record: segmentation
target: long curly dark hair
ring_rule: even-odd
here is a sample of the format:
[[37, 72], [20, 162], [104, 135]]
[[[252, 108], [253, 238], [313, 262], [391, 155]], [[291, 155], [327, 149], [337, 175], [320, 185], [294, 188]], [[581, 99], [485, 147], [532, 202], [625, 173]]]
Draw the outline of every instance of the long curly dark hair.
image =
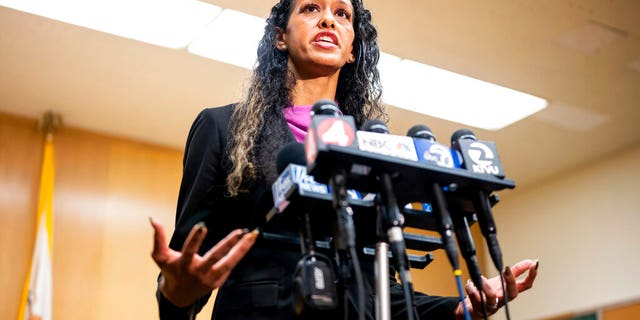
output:
[[[231, 170], [227, 177], [227, 188], [230, 196], [234, 196], [245, 187], [244, 182], [254, 180], [263, 176], [274, 176], [269, 168], [274, 166], [263, 164], [274, 162], [275, 154], [288, 138], [277, 128], [287, 127], [282, 113], [284, 108], [290, 105], [291, 93], [296, 81], [294, 74], [287, 69], [288, 54], [277, 49], [275, 45], [279, 30], [286, 30], [294, 0], [280, 0], [272, 9], [270, 15], [266, 21], [265, 33], [258, 46], [257, 55], [257, 64], [253, 72], [245, 98], [235, 106], [230, 123], [230, 131], [233, 138], [230, 142], [229, 155], [232, 165]], [[352, 0], [354, 21], [354, 36], [353, 51], [355, 62], [344, 65], [341, 69], [337, 86], [336, 99], [341, 110], [344, 114], [353, 116], [358, 126], [368, 119], [388, 119], [381, 102], [381, 86], [377, 65], [379, 58], [379, 48], [377, 42], [377, 32], [371, 21], [371, 12], [364, 8], [361, 0]]]

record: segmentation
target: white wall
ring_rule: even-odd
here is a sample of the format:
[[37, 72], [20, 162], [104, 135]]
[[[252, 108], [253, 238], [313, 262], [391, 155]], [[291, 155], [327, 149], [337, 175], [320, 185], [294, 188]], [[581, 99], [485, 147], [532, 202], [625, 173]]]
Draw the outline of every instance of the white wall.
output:
[[[635, 146], [616, 156], [573, 171], [523, 190], [506, 191], [501, 194], [502, 202], [494, 209], [499, 237], [506, 265], [527, 258], [540, 258], [538, 277], [533, 289], [519, 297], [510, 306], [512, 319], [534, 319], [576, 311], [583, 311], [602, 306], [640, 299], [640, 176], [640, 146]], [[505, 319], [502, 313], [493, 319]]]

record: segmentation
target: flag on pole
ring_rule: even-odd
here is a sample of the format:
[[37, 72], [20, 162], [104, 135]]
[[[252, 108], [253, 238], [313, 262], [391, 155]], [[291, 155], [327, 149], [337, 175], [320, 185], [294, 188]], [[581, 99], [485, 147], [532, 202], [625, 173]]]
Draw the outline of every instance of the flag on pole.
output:
[[54, 184], [54, 147], [52, 133], [50, 132], [46, 135], [41, 173], [37, 214], [36, 238], [33, 255], [30, 264], [30, 271], [26, 279], [19, 311], [18, 316], [18, 320], [52, 320], [52, 229], [53, 215], [52, 208]]

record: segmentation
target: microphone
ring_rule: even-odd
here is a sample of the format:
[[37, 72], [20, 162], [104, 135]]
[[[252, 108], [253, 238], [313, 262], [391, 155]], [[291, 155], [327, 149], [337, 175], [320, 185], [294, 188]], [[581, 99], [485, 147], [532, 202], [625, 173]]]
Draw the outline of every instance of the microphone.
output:
[[[432, 209], [436, 215], [440, 233], [447, 256], [451, 264], [454, 269], [454, 273], [459, 272], [458, 252], [456, 248], [454, 237], [453, 223], [449, 212], [446, 206], [446, 202], [444, 194], [441, 187], [438, 182], [433, 182], [429, 189], [434, 197], [431, 199]], [[454, 162], [446, 160], [440, 160], [448, 156], [452, 159], [450, 152], [441, 153], [442, 148], [436, 147], [443, 145], [436, 144], [434, 135], [428, 127], [424, 125], [416, 125], [409, 129], [407, 135], [414, 138], [416, 149], [423, 149], [418, 146], [429, 145], [422, 154], [422, 157], [419, 156], [419, 161], [430, 162], [435, 162], [435, 164], [447, 167], [449, 163]], [[433, 157], [424, 155], [433, 153], [441, 157], [436, 160], [432, 161]]]
[[[451, 139], [452, 147], [460, 151], [465, 159], [463, 167], [468, 170], [474, 172], [486, 170], [478, 168], [488, 168], [493, 167], [492, 172], [496, 172], [503, 175], [502, 167], [497, 159], [497, 154], [495, 146], [484, 148], [478, 146], [488, 146], [486, 142], [479, 142], [473, 132], [468, 129], [460, 129], [453, 133]], [[472, 201], [481, 231], [487, 242], [488, 249], [495, 267], [501, 272], [503, 268], [502, 255], [497, 237], [497, 231], [493, 217], [491, 207], [487, 193], [482, 189], [469, 190], [471, 195]], [[485, 156], [482, 157], [483, 151]], [[489, 160], [481, 160], [484, 158]]]
[[[327, 201], [327, 205], [331, 200], [331, 196], [327, 185], [316, 182], [312, 176], [307, 175], [306, 170], [305, 161], [299, 161], [304, 159], [304, 151], [296, 153], [289, 151], [296, 151], [294, 149], [301, 151], [302, 145], [294, 141], [296, 147], [289, 147], [294, 144], [285, 146], [278, 155], [276, 161], [276, 166], [280, 175], [272, 185], [272, 192], [274, 205], [274, 209], [268, 214], [267, 221], [270, 221], [273, 216], [284, 212], [295, 197], [304, 197], [310, 199], [314, 199]], [[328, 204], [326, 208], [331, 208]]]
[[355, 134], [355, 121], [353, 117], [349, 116], [341, 116], [341, 113], [334, 101], [323, 99], [318, 101], [312, 106], [311, 115], [311, 121], [305, 139], [305, 149], [308, 171], [321, 181], [326, 181], [330, 175], [333, 175], [335, 170], [344, 165], [340, 163], [331, 163], [328, 165], [318, 165], [318, 157], [320, 153], [328, 151], [328, 145], [333, 145], [343, 147], [356, 147]]
[[[413, 289], [409, 263], [402, 231], [403, 222], [403, 218], [399, 210], [396, 198], [392, 188], [392, 179], [389, 173], [382, 170], [377, 174], [380, 181], [382, 206], [381, 208], [383, 219], [387, 229], [387, 236], [389, 243], [400, 277], [406, 303], [408, 320], [417, 317], [417, 312], [413, 295]], [[389, 136], [390, 132], [385, 123], [379, 120], [367, 120], [362, 127], [362, 131], [358, 132], [359, 145], [361, 149], [369, 144], [361, 142], [361, 137], [366, 136], [366, 132]], [[388, 150], [397, 150], [396, 146], [411, 145], [411, 138], [403, 144], [391, 145]], [[369, 141], [389, 141], [384, 139], [372, 139]], [[380, 145], [376, 145], [379, 150]]]
[[[432, 210], [435, 214], [444, 248], [453, 270], [460, 298], [464, 302], [464, 291], [462, 287], [461, 273], [458, 257], [458, 252], [454, 238], [454, 225], [450, 214], [446, 206], [446, 200], [440, 184], [433, 181], [430, 185]], [[439, 166], [450, 168], [454, 165], [452, 154], [449, 149], [440, 144], [436, 143], [436, 139], [430, 128], [424, 125], [416, 125], [408, 130], [407, 135], [414, 138], [414, 142], [419, 153], [418, 155], [419, 161], [434, 163]], [[465, 303], [463, 302], [463, 311], [466, 319], [470, 319], [470, 315]]]
[[499, 159], [497, 150], [494, 142], [488, 141], [479, 141], [473, 132], [468, 129], [459, 129], [452, 134], [451, 141], [452, 148], [460, 152], [464, 160], [464, 168], [471, 172], [481, 174], [488, 174], [493, 175], [499, 178], [504, 178], [505, 174], [501, 163]]
[[323, 181], [328, 181], [332, 196], [332, 205], [336, 215], [334, 238], [335, 247], [340, 263], [340, 275], [346, 283], [350, 277], [349, 261], [353, 267], [354, 276], [357, 288], [357, 302], [358, 318], [364, 320], [365, 310], [364, 283], [356, 248], [356, 238], [353, 217], [353, 211], [348, 201], [347, 182], [347, 162], [330, 161], [318, 159], [322, 152], [328, 151], [330, 145], [342, 147], [355, 147], [355, 120], [350, 116], [342, 116], [334, 101], [324, 99], [316, 102], [312, 107], [311, 120], [305, 140], [305, 147], [308, 171]]
[[[493, 142], [489, 142], [479, 141], [473, 132], [468, 129], [460, 129], [452, 134], [451, 141], [452, 148], [456, 149], [461, 153], [464, 160], [462, 167], [473, 173], [486, 174], [490, 174], [500, 178], [504, 178], [504, 172], [497, 156], [497, 151]], [[503, 267], [502, 256], [497, 237], [497, 231], [495, 225], [487, 192], [481, 188], [469, 188], [468, 192], [471, 198], [474, 210], [482, 233], [485, 238], [492, 261], [500, 273], [502, 289], [505, 292], [505, 284], [502, 273]], [[504, 301], [507, 319], [510, 319], [508, 307], [508, 298], [505, 294]], [[486, 306], [483, 302], [482, 307], [486, 319]]]
[[[316, 252], [313, 238], [309, 211], [303, 209], [303, 214], [299, 219], [301, 223], [300, 232], [303, 254], [296, 266], [294, 274], [294, 305], [295, 311], [299, 316], [306, 308], [320, 310], [335, 309], [337, 305], [337, 291], [332, 261], [325, 255]], [[278, 172], [287, 174], [285, 170], [292, 170], [294, 176], [306, 175], [306, 169], [302, 165], [306, 164], [303, 144], [292, 142], [283, 147], [279, 152], [276, 158], [276, 165]], [[312, 177], [299, 179], [301, 185], [322, 185], [314, 182]], [[281, 187], [276, 181], [274, 190]], [[328, 194], [325, 185], [322, 194]], [[274, 207], [284, 210], [274, 203]], [[276, 197], [276, 192], [274, 191], [274, 200]], [[310, 180], [305, 183], [301, 180]], [[284, 175], [281, 174], [278, 180]]]
[[436, 141], [435, 137], [432, 131], [428, 126], [419, 124], [415, 125], [408, 130], [407, 135], [407, 136], [422, 139], [429, 141], [434, 142]]
[[316, 101], [312, 107], [310, 114], [312, 118], [316, 115], [327, 115], [337, 117], [341, 115], [341, 113], [338, 107], [334, 101], [327, 99], [321, 99]]
[[[296, 142], [292, 142], [287, 144], [281, 149], [276, 158], [276, 166], [277, 170], [280, 174], [276, 180], [272, 185], [272, 193], [274, 206], [267, 215], [266, 220], [268, 223], [276, 215], [285, 213], [288, 209], [290, 205], [294, 206], [293, 211], [313, 209], [314, 211], [331, 210], [332, 193], [329, 186], [325, 184], [317, 182], [313, 177], [307, 173], [305, 154], [303, 144]], [[348, 203], [359, 207], [371, 207], [373, 201], [356, 190], [347, 189]]]
[[306, 161], [304, 145], [295, 141], [285, 144], [278, 153], [276, 157], [276, 167], [278, 174], [282, 173], [289, 164], [293, 164], [297, 165], [306, 166], [307, 162]]
[[430, 128], [424, 125], [415, 125], [407, 131], [407, 136], [412, 137], [414, 142], [419, 162], [424, 162], [434, 164], [440, 167], [449, 168], [460, 168], [461, 164], [460, 158], [455, 150], [451, 148], [436, 142], [435, 135], [431, 132]]
[[369, 120], [363, 124], [362, 129], [363, 131], [368, 132], [372, 132], [384, 134], [390, 134], [390, 132], [386, 124], [383, 122], [379, 120], [373, 119], [375, 120]]

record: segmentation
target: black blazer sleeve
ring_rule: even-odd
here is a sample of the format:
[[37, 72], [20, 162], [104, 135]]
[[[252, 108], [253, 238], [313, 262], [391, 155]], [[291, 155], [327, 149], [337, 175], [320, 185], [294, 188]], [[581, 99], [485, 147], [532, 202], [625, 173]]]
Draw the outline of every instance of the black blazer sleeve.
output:
[[[222, 107], [205, 109], [198, 114], [191, 127], [186, 143], [183, 161], [183, 174], [178, 199], [175, 226], [175, 230], [169, 245], [173, 250], [180, 250], [187, 236], [194, 225], [201, 221], [211, 221], [214, 214], [212, 210], [217, 202], [224, 198], [226, 170], [224, 164], [228, 127], [232, 105]], [[159, 306], [160, 319], [193, 319], [206, 303], [211, 294], [201, 297], [194, 305], [183, 308], [176, 307], [157, 290], [156, 295]], [[217, 234], [211, 232], [205, 240], [200, 250], [202, 255], [221, 239], [222, 231]], [[224, 230], [229, 228], [215, 228]]]
[[228, 125], [231, 113], [231, 106], [216, 108], [211, 108], [201, 111], [192, 124], [186, 143], [183, 161], [183, 173], [177, 205], [176, 218], [176, 231], [170, 245], [173, 249], [179, 249], [185, 239], [179, 236], [185, 231], [177, 228], [187, 227], [185, 238], [193, 225], [200, 221], [193, 221], [195, 216], [200, 219], [203, 210], [211, 208], [211, 205], [224, 196], [226, 173], [223, 165], [227, 141]]

